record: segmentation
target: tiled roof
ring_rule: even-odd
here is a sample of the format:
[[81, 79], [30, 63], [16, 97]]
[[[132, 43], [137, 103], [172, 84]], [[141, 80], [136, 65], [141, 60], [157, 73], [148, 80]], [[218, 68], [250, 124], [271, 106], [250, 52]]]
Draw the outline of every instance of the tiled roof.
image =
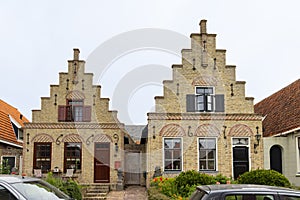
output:
[[140, 141], [142, 137], [144, 129], [147, 128], [146, 125], [125, 125], [125, 129], [130, 136], [134, 141], [136, 143], [140, 143]]
[[24, 126], [24, 122], [29, 122], [27, 118], [22, 115], [17, 109], [0, 99], [0, 140], [7, 141], [5, 142], [13, 143], [17, 145], [22, 145], [22, 143], [18, 142], [13, 129], [11, 121], [11, 118], [17, 122], [20, 126]]
[[255, 112], [261, 114], [265, 117], [263, 121], [264, 136], [271, 136], [277, 134], [286, 132], [300, 127], [300, 78], [294, 82], [258, 103], [254, 107]]

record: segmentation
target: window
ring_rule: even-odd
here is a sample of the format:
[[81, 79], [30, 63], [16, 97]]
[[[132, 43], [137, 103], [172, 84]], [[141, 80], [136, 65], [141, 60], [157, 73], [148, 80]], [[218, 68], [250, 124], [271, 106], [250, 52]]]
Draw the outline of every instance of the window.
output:
[[165, 171], [181, 171], [182, 165], [182, 158], [181, 153], [182, 155], [181, 139], [179, 138], [165, 138], [164, 141], [164, 167]]
[[13, 194], [4, 187], [0, 185], [0, 200], [15, 200], [18, 198], [15, 198]]
[[253, 194], [232, 194], [230, 195], [226, 195], [225, 200], [274, 200], [274, 196], [273, 195], [261, 194], [257, 195]]
[[187, 112], [223, 112], [225, 111], [224, 106], [224, 95], [222, 94], [214, 94], [214, 88], [212, 87], [196, 87], [195, 94], [188, 94], [186, 97], [186, 104]]
[[214, 95], [213, 88], [211, 87], [197, 87], [196, 90], [196, 111], [203, 112], [212, 112], [214, 109]]
[[209, 170], [213, 171], [216, 170], [216, 139], [214, 138], [199, 138], [199, 170]]
[[2, 166], [5, 171], [6, 169], [6, 172], [10, 173], [12, 172], [12, 168], [16, 167], [16, 160], [15, 156], [2, 156]]
[[64, 171], [66, 171], [66, 169], [71, 169], [80, 170], [81, 168], [81, 160], [82, 148], [82, 144], [80, 143], [65, 143], [64, 154]]
[[61, 106], [61, 104], [58, 108], [58, 121], [63, 121], [63, 122], [67, 121], [72, 122], [90, 122], [91, 120], [91, 106], [84, 106], [84, 104], [83, 100], [67, 100], [67, 105], [65, 106]]
[[51, 143], [34, 143], [34, 159], [33, 168], [36, 169], [42, 169], [42, 172], [45, 173], [49, 172], [51, 168], [51, 147], [52, 147]]

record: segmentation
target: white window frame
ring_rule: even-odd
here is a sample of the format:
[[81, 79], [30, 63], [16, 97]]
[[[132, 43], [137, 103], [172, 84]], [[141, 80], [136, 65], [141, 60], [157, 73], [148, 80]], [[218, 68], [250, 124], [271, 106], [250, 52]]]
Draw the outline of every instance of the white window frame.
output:
[[298, 136], [295, 136], [296, 142], [296, 154], [297, 168], [296, 176], [300, 176], [300, 147], [299, 149], [300, 145], [299, 141], [300, 139], [300, 135], [296, 135]]
[[[251, 162], [252, 164], [251, 159], [251, 142], [250, 137], [232, 137], [231, 140], [232, 147], [231, 148], [231, 161], [232, 171], [232, 175], [234, 175], [233, 162], [233, 148], [237, 146], [244, 146], [248, 147], [249, 152], [248, 150], [249, 164], [249, 170], [251, 170]], [[234, 139], [238, 139], [239, 138], [246, 138], [248, 140], [248, 144], [247, 145], [241, 144], [242, 145], [237, 145], [235, 144], [234, 146], [233, 141]]]
[[[195, 92], [194, 90], [195, 98], [195, 112], [204, 113], [214, 113], [215, 111], [215, 87], [213, 86], [204, 86], [199, 85], [195, 86]], [[212, 98], [212, 109], [211, 111], [207, 111], [205, 108], [204, 111], [202, 111], [198, 110], [198, 105], [197, 96], [199, 96], [199, 94], [197, 92], [197, 88], [211, 88], [213, 90], [212, 95], [210, 95]], [[205, 104], [204, 105], [205, 107]]]
[[[217, 172], [218, 170], [218, 141], [217, 137], [198, 137], [197, 142], [197, 156], [198, 162], [197, 160], [198, 164], [198, 171], [204, 172], [206, 171], [213, 172]], [[216, 144], [215, 151], [216, 151], [215, 154], [215, 170], [200, 170], [200, 151], [199, 147], [200, 147], [199, 145], [200, 139], [215, 139], [215, 146]]]
[[[178, 173], [184, 171], [183, 168], [183, 138], [181, 137], [163, 137], [162, 144], [162, 157], [163, 167], [163, 171], [169, 173]], [[165, 167], [165, 148], [164, 143], [165, 139], [180, 139], [181, 145], [180, 143], [181, 155], [181, 169], [179, 170], [166, 170]]]

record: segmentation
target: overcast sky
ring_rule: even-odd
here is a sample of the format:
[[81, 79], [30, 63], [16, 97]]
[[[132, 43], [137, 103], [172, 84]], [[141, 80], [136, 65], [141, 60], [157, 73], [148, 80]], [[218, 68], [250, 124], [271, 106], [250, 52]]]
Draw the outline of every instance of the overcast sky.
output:
[[[217, 49], [227, 49], [227, 64], [236, 65], [237, 80], [246, 82], [246, 95], [255, 98], [255, 102], [259, 101], [298, 79], [300, 74], [299, 62], [300, 52], [300, 16], [299, 12], [300, 4], [298, 0], [279, 1], [275, 0], [253, 0], [249, 1], [233, 0], [187, 0], [183, 1], [175, 0], [160, 0], [144, 1], [140, 0], [98, 1], [89, 0], [85, 1], [72, 0], [68, 1], [23, 1], [12, 0], [0, 2], [0, 66], [1, 70], [0, 89], [0, 98], [20, 110], [25, 116], [31, 120], [31, 109], [40, 109], [40, 97], [48, 97], [50, 93], [50, 84], [58, 84], [58, 72], [67, 72], [67, 60], [72, 59], [73, 48], [79, 48], [81, 52], [80, 58], [86, 60], [97, 48], [113, 38], [128, 32], [146, 28], [172, 31], [189, 38], [190, 34], [199, 32], [199, 20], [208, 19], [207, 25], [208, 33], [217, 33]], [[128, 99], [124, 98], [131, 120], [121, 119], [123, 123], [146, 124], [146, 112], [153, 109], [153, 96], [162, 94], [161, 85], [153, 82], [152, 87], [137, 86]], [[145, 60], [137, 52], [112, 61], [114, 68], [133, 70], [132, 66], [160, 65], [171, 69], [171, 65], [180, 63], [180, 58], [172, 53], [156, 51], [151, 51]], [[114, 92], [118, 84], [118, 79], [122, 79], [122, 75], [115, 77], [110, 72], [102, 76], [95, 77], [94, 84], [102, 84], [102, 97], [109, 97], [113, 103]], [[134, 110], [144, 97], [148, 103], [143, 102], [138, 110]], [[179, 47], [178, 51], [184, 48], [190, 48], [189, 43], [185, 46]], [[148, 94], [144, 95], [141, 88], [148, 89]], [[87, 72], [94, 72], [92, 68], [86, 68]], [[119, 109], [114, 106], [111, 102], [111, 109]], [[146, 55], [148, 51], [144, 50], [141, 55]], [[162, 79], [170, 79], [171, 76]]]

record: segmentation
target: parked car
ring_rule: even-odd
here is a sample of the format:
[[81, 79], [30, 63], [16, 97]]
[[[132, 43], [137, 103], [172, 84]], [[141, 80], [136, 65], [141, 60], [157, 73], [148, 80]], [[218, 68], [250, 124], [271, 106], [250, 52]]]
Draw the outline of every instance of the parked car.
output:
[[269, 186], [261, 185], [236, 184], [222, 184], [220, 185], [208, 185], [198, 186], [195, 192], [191, 195], [190, 200], [300, 200], [300, 190], [294, 190], [287, 188]]
[[62, 192], [57, 188], [42, 180], [38, 178], [27, 177], [14, 175], [0, 175], [0, 200], [71, 200], [72, 198]]

